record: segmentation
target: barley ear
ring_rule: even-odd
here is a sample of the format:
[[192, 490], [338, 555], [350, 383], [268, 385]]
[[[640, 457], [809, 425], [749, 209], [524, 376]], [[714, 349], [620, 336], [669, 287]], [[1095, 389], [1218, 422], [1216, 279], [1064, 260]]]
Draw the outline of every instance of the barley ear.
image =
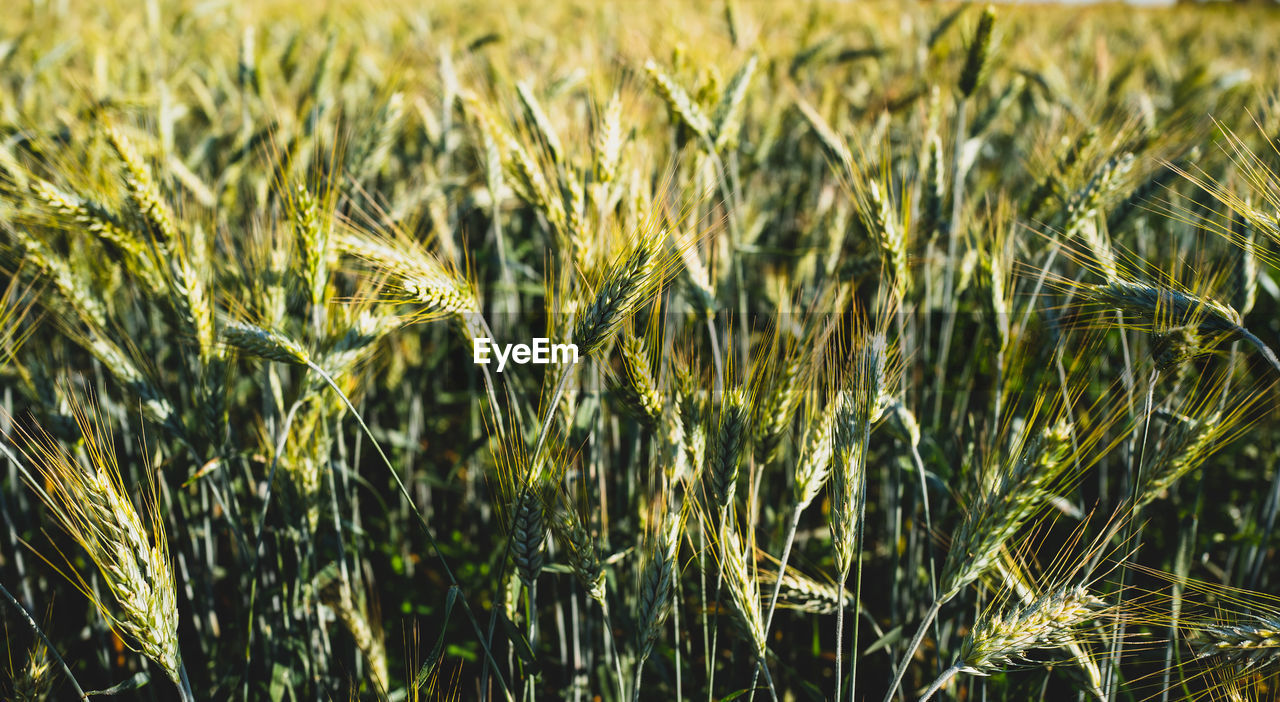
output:
[[989, 675], [1029, 663], [1028, 653], [1038, 649], [1067, 647], [1076, 641], [1076, 633], [1083, 627], [1104, 614], [1107, 608], [1104, 602], [1081, 587], [1062, 588], [1010, 609], [985, 612], [965, 640], [960, 650], [958, 664], [963, 672], [978, 675]]
[[967, 98], [972, 96], [985, 78], [990, 56], [996, 15], [994, 8], [988, 4], [983, 10], [978, 22], [978, 26], [970, 43], [964, 67], [959, 80], [958, 87], [962, 95]]
[[719, 412], [717, 425], [715, 429], [715, 441], [707, 476], [712, 507], [716, 514], [722, 514], [733, 500], [745, 446], [748, 438], [746, 396], [742, 388], [735, 388], [725, 393]]
[[274, 330], [267, 329], [248, 323], [232, 321], [225, 324], [222, 330], [223, 341], [232, 347], [264, 359], [301, 366], [311, 366], [311, 358], [307, 351], [297, 342]]
[[96, 410], [78, 404], [72, 407], [83, 439], [83, 454], [87, 460], [80, 458], [45, 434], [24, 434], [28, 444], [23, 451], [38, 475], [24, 475], [30, 488], [37, 494], [61, 529], [84, 550], [100, 575], [100, 588], [90, 589], [83, 574], [72, 564], [73, 582], [91, 599], [111, 626], [129, 645], [161, 667], [182, 692], [184, 701], [191, 699], [177, 639], [178, 620], [176, 586], [154, 485], [148, 490], [148, 519], [144, 523], [122, 481], [112, 441]]

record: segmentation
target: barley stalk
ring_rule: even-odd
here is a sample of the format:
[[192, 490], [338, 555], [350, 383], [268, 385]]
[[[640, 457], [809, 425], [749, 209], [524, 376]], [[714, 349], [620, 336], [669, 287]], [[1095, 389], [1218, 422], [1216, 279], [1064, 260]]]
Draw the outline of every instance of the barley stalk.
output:
[[178, 617], [174, 576], [170, 564], [168, 545], [152, 491], [148, 525], [139, 514], [123, 484], [112, 441], [94, 411], [77, 405], [74, 413], [83, 438], [87, 464], [78, 459], [46, 434], [27, 436], [26, 454], [39, 476], [25, 474], [29, 486], [40, 498], [62, 530], [84, 550], [100, 575], [108, 596], [101, 598], [89, 589], [83, 576], [76, 572], [76, 584], [89, 596], [114, 630], [146, 657], [158, 664], [179, 688], [185, 700], [193, 700], [182, 664], [177, 635]]
[[298, 238], [303, 261], [303, 278], [305, 282], [309, 301], [313, 308], [318, 308], [323, 304], [328, 280], [328, 263], [330, 248], [329, 228], [321, 219], [319, 204], [305, 185], [298, 185], [295, 196], [294, 228]]
[[233, 321], [225, 324], [222, 329], [223, 341], [229, 345], [263, 359], [301, 366], [310, 366], [312, 357], [300, 344], [279, 332], [243, 322]]
[[153, 178], [151, 172], [123, 132], [113, 124], [104, 128], [107, 140], [123, 166], [125, 178], [131, 200], [146, 221], [150, 235], [161, 244], [178, 241], [179, 231], [168, 206]]

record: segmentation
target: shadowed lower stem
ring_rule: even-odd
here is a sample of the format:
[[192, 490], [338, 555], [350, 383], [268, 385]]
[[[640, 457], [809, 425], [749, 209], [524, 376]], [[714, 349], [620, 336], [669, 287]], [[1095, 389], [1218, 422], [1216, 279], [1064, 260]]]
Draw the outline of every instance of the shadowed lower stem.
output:
[[930, 625], [939, 612], [940, 608], [944, 603], [944, 599], [939, 599], [934, 601], [922, 620], [914, 637], [900, 661], [889, 689], [884, 698], [884, 702], [891, 702], [900, 687], [907, 668], [915, 652], [919, 647]]
[[336, 393], [351, 412], [391, 474], [402, 495], [409, 505], [452, 586], [458, 588], [458, 597], [471, 624], [475, 633], [480, 639], [488, 666], [494, 672], [505, 697], [511, 699], [510, 691], [492, 654], [488, 639], [484, 636], [465, 596], [461, 591], [452, 570], [448, 565], [430, 527], [415, 505], [413, 499], [392, 463], [354, 405], [333, 379], [323, 368], [308, 360], [305, 365], [320, 376]]

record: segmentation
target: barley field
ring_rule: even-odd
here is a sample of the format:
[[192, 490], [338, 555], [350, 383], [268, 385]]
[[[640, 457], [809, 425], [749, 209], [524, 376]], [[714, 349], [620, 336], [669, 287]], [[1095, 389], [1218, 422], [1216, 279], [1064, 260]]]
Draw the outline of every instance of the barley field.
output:
[[655, 0], [611, 5], [578, 0], [231, 2], [217, 0], [13, 0], [0, 16], [0, 699], [22, 700], [992, 700], [1280, 700], [1280, 414], [1280, 177], [1280, 14], [1268, 7], [1166, 7]]

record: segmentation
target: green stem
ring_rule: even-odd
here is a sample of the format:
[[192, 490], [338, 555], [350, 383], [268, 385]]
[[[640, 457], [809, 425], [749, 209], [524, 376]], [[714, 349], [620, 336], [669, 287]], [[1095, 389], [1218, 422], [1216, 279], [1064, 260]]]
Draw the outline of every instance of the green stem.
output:
[[[567, 366], [562, 372], [555, 389], [553, 398], [541, 423], [535, 449], [531, 456], [531, 474], [538, 466], [538, 456], [548, 433], [555, 409], [559, 402], [565, 388], [571, 370]], [[496, 627], [498, 610], [495, 608], [491, 610], [487, 631], [482, 637], [486, 650], [492, 646], [492, 640]], [[498, 582], [502, 582], [503, 570], [507, 562], [511, 544], [509, 539], [502, 556]], [[517, 504], [526, 497], [524, 492], [530, 488], [526, 480], [516, 500]], [[489, 670], [487, 667], [482, 673], [481, 688], [485, 687]]]
[[[771, 596], [768, 609], [766, 614], [764, 632], [767, 642], [772, 620], [780, 593], [782, 581], [792, 548], [801, 515], [801, 507], [797, 505], [785, 538], [784, 547], [773, 592]], [[843, 601], [839, 604], [843, 608]]]
[[648, 656], [644, 655], [637, 661], [633, 684], [632, 694], [631, 698], [633, 702], [639, 702], [642, 676], [644, 664], [647, 660]]
[[953, 665], [941, 674], [930, 686], [921, 697], [919, 702], [926, 702], [952, 678], [961, 671], [960, 665]]
[[920, 625], [913, 639], [908, 647], [897, 668], [891, 685], [882, 702], [891, 702], [900, 687], [907, 668], [915, 652], [919, 647], [930, 625], [938, 614], [940, 608], [944, 603], [944, 599], [937, 599], [930, 607]]
[[262, 509], [255, 532], [250, 573], [250, 596], [247, 611], [246, 641], [244, 651], [244, 671], [246, 686], [248, 681], [248, 668], [254, 636], [253, 626], [263, 534], [266, 519], [273, 492], [274, 479], [277, 469], [280, 455], [284, 448], [293, 419], [302, 402], [294, 402], [287, 414], [276, 444], [268, 477]]
[[[837, 621], [835, 660], [835, 693], [833, 700], [839, 702], [842, 698], [842, 645], [844, 614], [844, 606], [837, 606]], [[838, 584], [838, 596], [843, 597], [848, 573], [846, 570], [841, 572]]]
[[625, 688], [625, 679], [623, 675], [621, 664], [621, 659], [609, 611], [606, 600], [602, 598], [599, 602], [602, 611], [603, 619], [609, 642], [615, 669], [615, 673], [617, 681], [619, 694], [618, 701], [627, 699]]
[[183, 663], [179, 662], [179, 690], [183, 702], [195, 702], [195, 698], [193, 694], [185, 666]]
[[[857, 531], [855, 589], [854, 600], [856, 606], [861, 607], [861, 596], [863, 564], [863, 547], [865, 530], [866, 484], [866, 461], [871, 425], [868, 421], [864, 427], [860, 452], [863, 464], [858, 477], [860, 483], [857, 508]], [[853, 700], [856, 687], [856, 675], [858, 658], [860, 625], [861, 619], [855, 612], [852, 645], [850, 660], [850, 699]], [[843, 577], [838, 597], [844, 598]], [[845, 607], [841, 606], [838, 611], [843, 614]]]
[[481, 630], [467, 599], [446, 560], [430, 527], [416, 506], [410, 493], [389, 459], [358, 411], [346, 395], [327, 372], [313, 362], [308, 361], [307, 366], [323, 378], [336, 393], [351, 412], [391, 474], [401, 494], [408, 503], [451, 585], [457, 589], [459, 599], [476, 634], [480, 639], [485, 656], [489, 666], [496, 675], [499, 684], [505, 697], [511, 699], [510, 691], [492, 654], [490, 647]]
[[1272, 350], [1256, 336], [1242, 326], [1236, 328], [1237, 333], [1258, 350], [1273, 369], [1280, 373], [1280, 361]]
[[[718, 631], [719, 597], [723, 582], [723, 569], [718, 567], [716, 582], [714, 590], [714, 600], [716, 604], [716, 610], [712, 615], [712, 622], [711, 641], [708, 656], [708, 698], [709, 702], [714, 699], [713, 695], [715, 672], [714, 653], [717, 647]], [[717, 538], [720, 545], [724, 543], [724, 537], [725, 521], [727, 517], [728, 503], [720, 509], [719, 522], [719, 533]]]
[[557, 406], [562, 396], [571, 372], [570, 366], [566, 366], [562, 371], [553, 395], [542, 420], [534, 449], [530, 457], [533, 466], [539, 466], [540, 452], [548, 435], [553, 416]]

